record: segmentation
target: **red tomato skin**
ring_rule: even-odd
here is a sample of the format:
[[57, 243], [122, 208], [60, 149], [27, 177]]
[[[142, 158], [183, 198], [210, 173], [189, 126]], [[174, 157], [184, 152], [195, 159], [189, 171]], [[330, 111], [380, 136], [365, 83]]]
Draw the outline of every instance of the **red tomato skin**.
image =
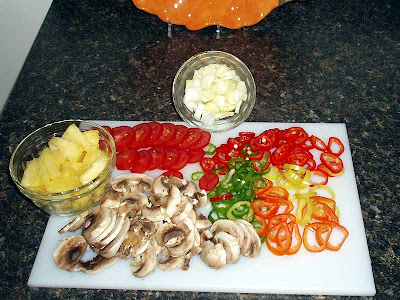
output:
[[209, 132], [205, 131], [201, 131], [201, 137], [198, 143], [197, 143], [190, 147], [190, 150], [195, 150], [202, 149], [208, 145], [210, 141], [211, 137], [211, 134]]
[[133, 137], [131, 143], [130, 147], [136, 149], [144, 148], [146, 141], [150, 138], [152, 130], [150, 125], [147, 123], [140, 123], [142, 124], [135, 125], [132, 129], [134, 132], [134, 139]]
[[207, 191], [209, 191], [213, 189], [218, 185], [219, 181], [219, 176], [215, 173], [205, 173], [207, 174], [203, 175], [199, 181], [199, 185], [200, 189]]
[[163, 164], [165, 163], [167, 156], [165, 149], [158, 147], [154, 147], [148, 150], [149, 152], [152, 156], [152, 160], [148, 167], [148, 170], [153, 170], [158, 168]]
[[183, 142], [179, 144], [179, 148], [184, 149], [190, 149], [191, 147], [199, 142], [202, 136], [201, 134], [201, 130], [198, 128], [189, 128], [189, 131], [187, 136], [183, 141]]
[[181, 172], [174, 170], [171, 170], [167, 171], [161, 174], [163, 176], [169, 177], [173, 176], [177, 177], [181, 179], [183, 179], [183, 174]]
[[142, 150], [138, 151], [138, 159], [134, 162], [132, 167], [130, 169], [131, 172], [134, 173], [143, 173], [148, 170], [147, 169], [149, 165], [152, 160], [152, 157], [150, 153], [146, 150]]
[[182, 143], [187, 136], [189, 132], [189, 130], [186, 126], [182, 125], [176, 125], [175, 128], [176, 128], [176, 132], [174, 137], [170, 139], [168, 146], [170, 147], [174, 147]]
[[127, 126], [119, 126], [112, 129], [112, 134], [115, 144], [117, 153], [124, 150], [130, 147], [132, 139], [133, 139], [134, 135], [134, 133], [131, 127]]
[[164, 163], [159, 166], [159, 169], [164, 170], [170, 170], [173, 165], [175, 165], [179, 157], [179, 150], [174, 148], [164, 148], [166, 152], [166, 158]]
[[187, 151], [183, 150], [179, 150], [178, 157], [175, 163], [169, 166], [168, 170], [180, 170], [184, 168], [188, 163], [189, 159], [189, 155]]
[[161, 133], [159, 138], [156, 142], [156, 145], [159, 146], [169, 146], [171, 140], [175, 137], [177, 130], [175, 125], [171, 123], [163, 123], [161, 124], [162, 128]]
[[155, 122], [151, 122], [147, 123], [150, 127], [151, 128], [151, 132], [149, 137], [148, 139], [143, 141], [142, 148], [151, 147], [157, 144], [157, 142], [159, 139], [162, 133], [162, 131], [163, 129], [161, 124], [157, 122], [153, 121]]
[[135, 149], [129, 148], [117, 153], [116, 156], [116, 168], [119, 170], [130, 170], [133, 165], [138, 158], [138, 153]]
[[200, 161], [205, 155], [205, 151], [201, 149], [199, 150], [187, 150], [187, 151], [189, 155], [189, 159], [188, 163], [195, 163]]

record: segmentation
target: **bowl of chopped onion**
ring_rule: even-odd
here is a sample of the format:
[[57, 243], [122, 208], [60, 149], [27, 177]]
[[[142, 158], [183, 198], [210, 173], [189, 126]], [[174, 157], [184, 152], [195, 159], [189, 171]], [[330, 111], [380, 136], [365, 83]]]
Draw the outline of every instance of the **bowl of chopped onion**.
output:
[[179, 69], [174, 79], [172, 90], [173, 101], [177, 111], [184, 121], [191, 126], [197, 127], [212, 132], [217, 132], [226, 131], [236, 127], [246, 120], [252, 111], [256, 98], [256, 87], [252, 74], [245, 64], [238, 58], [228, 53], [220, 51], [208, 51], [197, 54], [186, 61]]

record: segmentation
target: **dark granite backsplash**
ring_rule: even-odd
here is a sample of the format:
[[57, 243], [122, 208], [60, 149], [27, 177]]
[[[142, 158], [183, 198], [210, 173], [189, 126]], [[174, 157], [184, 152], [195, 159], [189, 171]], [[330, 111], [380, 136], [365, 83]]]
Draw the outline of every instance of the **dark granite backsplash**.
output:
[[154, 16], [138, 10], [129, 0], [54, 0], [1, 116], [0, 130], [1, 154], [0, 218], [2, 226], [0, 233], [0, 299], [123, 299], [336, 299], [341, 297], [174, 292], [28, 288], [27, 282], [48, 218], [19, 193], [8, 174], [8, 163], [13, 150], [28, 133], [52, 121], [73, 118], [109, 120], [181, 120], [172, 105], [171, 89], [174, 76], [181, 64], [194, 54], [207, 50], [222, 50], [233, 54], [245, 62], [254, 76], [257, 87], [257, 101], [248, 121], [279, 122], [339, 122], [346, 123], [377, 291], [376, 299], [396, 299], [399, 294], [399, 257], [400, 225], [399, 221], [400, 159], [399, 131], [400, 107], [400, 1], [376, 1], [372, 0], [292, 2], [276, 9], [257, 25], [237, 30], [222, 29], [221, 38], [216, 40], [215, 26], [192, 32], [181, 26], [172, 26], [172, 38], [167, 38], [167, 25]]

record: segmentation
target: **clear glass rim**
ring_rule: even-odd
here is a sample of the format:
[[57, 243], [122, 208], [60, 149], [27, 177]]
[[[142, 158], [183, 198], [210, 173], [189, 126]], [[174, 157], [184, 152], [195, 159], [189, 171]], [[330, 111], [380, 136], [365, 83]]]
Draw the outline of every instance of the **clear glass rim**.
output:
[[[67, 119], [69, 120], [64, 120], [50, 123], [35, 130], [26, 136], [17, 146], [13, 152], [9, 164], [9, 171], [12, 178], [14, 182], [21, 191], [29, 197], [33, 197], [37, 200], [44, 201], [52, 201], [50, 202], [60, 201], [58, 202], [68, 201], [80, 198], [90, 193], [99, 186], [103, 184], [108, 177], [109, 173], [112, 173], [114, 168], [110, 170], [110, 165], [114, 165], [115, 157], [116, 150], [114, 141], [110, 133], [103, 127], [97, 123], [85, 120], [77, 119]], [[101, 128], [104, 132], [108, 139], [109, 139], [110, 143], [107, 142], [111, 148], [112, 154], [108, 163], [105, 169], [95, 178], [84, 185], [74, 189], [62, 192], [54, 193], [44, 193], [31, 190], [27, 189], [21, 185], [20, 181], [17, 177], [15, 172], [13, 171], [14, 167], [13, 168], [16, 153], [28, 138], [47, 128], [57, 124], [68, 123], [68, 122], [79, 123], [85, 123], [93, 127]], [[69, 198], [59, 199], [46, 199], [44, 198], [57, 197], [64, 197], [67, 195], [78, 192], [92, 185], [95, 184], [93, 188], [86, 192]]]
[[[190, 125], [212, 132], [221, 132], [225, 131], [230, 130], [238, 126], [242, 123], [248, 118], [251, 113], [255, 103], [256, 99], [256, 87], [254, 79], [251, 72], [248, 68], [245, 63], [235, 56], [229, 53], [222, 51], [210, 50], [212, 51], [207, 51], [201, 52], [191, 57], [184, 62], [178, 70], [174, 78], [172, 88], [172, 94], [174, 105], [178, 113], [183, 120]], [[249, 96], [250, 100], [249, 102], [250, 108], [243, 114], [241, 119], [235, 120], [240, 116], [236, 113], [234, 116], [216, 121], [212, 126], [208, 126], [204, 125], [201, 121], [189, 118], [181, 111], [178, 98], [174, 91], [177, 89], [177, 84], [179, 77], [183, 72], [184, 69], [200, 58], [205, 57], [213, 57], [211, 56], [222, 57], [224, 56], [229, 58], [238, 63], [248, 76], [247, 80], [248, 79], [252, 88], [252, 92]]]

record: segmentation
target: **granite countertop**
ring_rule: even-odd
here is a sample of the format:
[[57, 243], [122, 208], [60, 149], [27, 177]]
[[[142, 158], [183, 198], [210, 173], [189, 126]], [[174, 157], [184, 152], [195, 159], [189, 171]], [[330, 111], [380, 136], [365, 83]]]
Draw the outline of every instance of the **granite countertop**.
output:
[[240, 57], [252, 72], [257, 86], [257, 101], [248, 121], [269, 122], [335, 122], [346, 123], [377, 293], [376, 299], [392, 299], [399, 295], [399, 243], [400, 239], [399, 208], [400, 57], [400, 7], [398, 1], [376, 1], [372, 0], [292, 2], [278, 8], [256, 25], [238, 30], [222, 29], [221, 38], [216, 40], [215, 26], [192, 32], [181, 26], [172, 26], [172, 38], [167, 37], [167, 25], [154, 16], [138, 10], [129, 0], [106, 1], [102, 0], [54, 0], [2, 114], [0, 124], [1, 158], [0, 218], [2, 226], [0, 233], [0, 299], [100, 299], [121, 298], [144, 299], [335, 299], [339, 297], [175, 292], [58, 289], [29, 288], [27, 282], [48, 218], [18, 192], [9, 175], [8, 163], [13, 150], [28, 133], [52, 121], [73, 118], [105, 120], [181, 120], [172, 105], [171, 90], [173, 78], [180, 65], [191, 56], [204, 50], [222, 50]]

